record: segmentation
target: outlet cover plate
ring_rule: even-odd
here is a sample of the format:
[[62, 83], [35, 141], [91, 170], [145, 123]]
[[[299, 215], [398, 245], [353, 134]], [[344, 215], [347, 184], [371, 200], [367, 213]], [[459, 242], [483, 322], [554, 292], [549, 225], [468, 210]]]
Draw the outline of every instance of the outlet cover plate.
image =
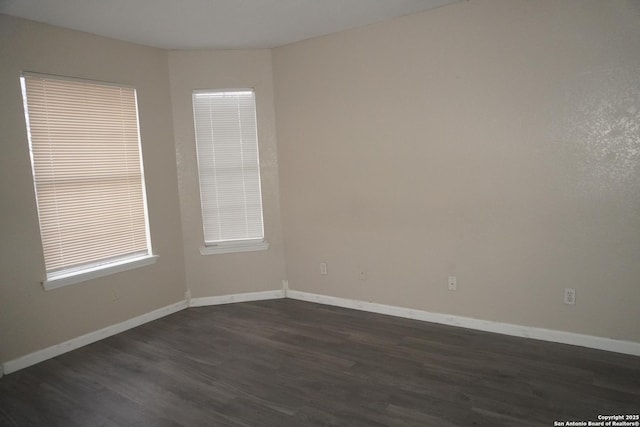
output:
[[564, 293], [564, 303], [568, 305], [575, 305], [576, 297], [576, 293], [575, 289], [571, 288], [565, 288]]
[[321, 262], [320, 265], [320, 274], [322, 275], [326, 275], [328, 274], [328, 270], [327, 263], [325, 262]]

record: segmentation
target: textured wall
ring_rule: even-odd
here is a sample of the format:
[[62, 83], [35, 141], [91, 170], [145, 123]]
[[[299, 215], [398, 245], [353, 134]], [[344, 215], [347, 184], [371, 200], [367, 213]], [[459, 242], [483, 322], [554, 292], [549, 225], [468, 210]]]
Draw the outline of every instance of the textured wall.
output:
[[[178, 165], [181, 213], [184, 241], [184, 255], [187, 268], [187, 281], [193, 297], [203, 297], [238, 293], [280, 289], [285, 278], [285, 267], [280, 215], [277, 150], [276, 144], [271, 55], [270, 50], [248, 50], [244, 51], [169, 51], [172, 103]], [[200, 199], [192, 101], [192, 90], [197, 89], [232, 89], [236, 88], [255, 88], [261, 175], [265, 236], [271, 247], [265, 251], [210, 255], [202, 256], [199, 250], [204, 245]]]
[[[640, 2], [624, 0], [473, 0], [343, 33], [292, 44], [273, 51], [282, 206], [289, 283], [292, 289], [511, 323], [640, 341], [640, 142]], [[564, 287], [576, 288], [577, 305], [563, 305]], [[458, 291], [447, 291], [448, 275], [458, 276]], [[328, 261], [329, 275], [319, 275], [319, 261]], [[367, 280], [359, 280], [359, 269], [366, 269]]]
[[[271, 51], [166, 52], [0, 15], [0, 346], [0, 363], [181, 300], [187, 285], [196, 297], [276, 289], [286, 277], [293, 289], [493, 320], [640, 341], [640, 133], [640, 2], [629, 0], [473, 0], [335, 35], [281, 47]], [[153, 247], [160, 257], [155, 265], [47, 292], [40, 286], [44, 271], [19, 82], [22, 70], [133, 84], [137, 88]], [[256, 88], [266, 232], [271, 248], [263, 252], [200, 256], [202, 236], [190, 95], [192, 89], [246, 87]], [[561, 302], [564, 287], [577, 289], [577, 305], [568, 307]], [[458, 276], [458, 292], [446, 291], [447, 275]], [[329, 263], [329, 275], [319, 276], [320, 261]], [[367, 280], [359, 280], [360, 269], [366, 270]]]
[[[183, 257], [181, 239], [175, 155], [172, 131], [167, 52], [129, 44], [0, 15], [0, 307], [0, 363], [182, 300], [186, 289]], [[45, 278], [45, 273], [19, 79], [21, 71], [28, 71], [107, 81], [133, 85], [137, 88], [140, 124], [153, 250], [159, 256], [157, 264], [50, 291], [44, 291], [40, 282]], [[113, 301], [114, 292], [118, 293], [119, 299]]]

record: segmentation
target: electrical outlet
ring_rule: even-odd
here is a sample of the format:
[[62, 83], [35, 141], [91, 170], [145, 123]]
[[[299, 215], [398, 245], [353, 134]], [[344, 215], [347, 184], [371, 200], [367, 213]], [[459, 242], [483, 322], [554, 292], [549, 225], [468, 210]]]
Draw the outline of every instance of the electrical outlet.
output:
[[117, 289], [113, 289], [112, 294], [112, 301], [116, 301], [120, 299], [120, 297], [119, 293]]
[[449, 276], [448, 279], [448, 290], [452, 291], [456, 291], [457, 289], [457, 280], [456, 276]]
[[564, 303], [570, 305], [574, 305], [576, 300], [576, 293], [575, 289], [571, 288], [565, 288], [564, 293]]
[[367, 280], [367, 276], [366, 269], [361, 267], [360, 269], [359, 267], [359, 279], [363, 281], [365, 281]]
[[326, 275], [328, 274], [327, 263], [325, 262], [321, 262], [320, 265], [320, 274], [322, 275]]

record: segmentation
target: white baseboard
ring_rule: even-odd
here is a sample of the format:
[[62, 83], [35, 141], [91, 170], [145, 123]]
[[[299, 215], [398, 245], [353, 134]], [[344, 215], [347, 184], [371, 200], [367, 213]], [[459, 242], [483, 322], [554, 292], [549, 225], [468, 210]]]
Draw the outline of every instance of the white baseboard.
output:
[[288, 288], [288, 283], [283, 283], [283, 289], [268, 291], [244, 293], [210, 297], [191, 298], [107, 327], [0, 364], [0, 377], [73, 350], [154, 320], [174, 313], [186, 308], [273, 299], [287, 298], [406, 318], [514, 336], [586, 347], [631, 355], [640, 356], [640, 343], [566, 332], [463, 317], [356, 300], [292, 290]]
[[5, 374], [9, 374], [73, 350], [125, 331], [143, 324], [177, 312], [188, 307], [188, 301], [180, 301], [133, 318], [104, 328], [69, 340], [26, 355], [3, 363], [0, 367], [0, 372], [4, 371]]
[[287, 298], [341, 307], [406, 318], [460, 327], [514, 336], [579, 346], [631, 355], [640, 356], [640, 343], [554, 330], [483, 320], [459, 316], [428, 312], [420, 310], [336, 297], [291, 290], [287, 290], [286, 294]]
[[9, 374], [92, 343], [146, 323], [174, 313], [189, 307], [193, 307], [226, 304], [230, 303], [285, 298], [284, 288], [278, 290], [235, 294], [210, 297], [192, 298], [190, 289], [185, 292], [185, 300], [153, 311], [122, 322], [69, 340], [0, 364], [0, 378], [5, 374]]
[[189, 304], [190, 307], [195, 307], [216, 305], [243, 302], [286, 298], [285, 297], [285, 291], [282, 289], [278, 290], [232, 294], [219, 296], [207, 297], [191, 298]]

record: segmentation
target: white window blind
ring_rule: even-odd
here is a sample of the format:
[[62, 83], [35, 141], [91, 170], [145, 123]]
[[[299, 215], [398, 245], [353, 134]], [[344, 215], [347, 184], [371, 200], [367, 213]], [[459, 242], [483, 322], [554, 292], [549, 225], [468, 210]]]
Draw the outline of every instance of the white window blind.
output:
[[243, 241], [261, 241], [264, 237], [255, 102], [254, 92], [250, 90], [237, 90], [233, 91], [194, 91], [193, 102], [205, 245], [212, 245]]
[[23, 91], [43, 248], [48, 280], [62, 275], [150, 255], [151, 249], [148, 226], [138, 122], [136, 93], [135, 88], [34, 74], [24, 74], [21, 80]]

